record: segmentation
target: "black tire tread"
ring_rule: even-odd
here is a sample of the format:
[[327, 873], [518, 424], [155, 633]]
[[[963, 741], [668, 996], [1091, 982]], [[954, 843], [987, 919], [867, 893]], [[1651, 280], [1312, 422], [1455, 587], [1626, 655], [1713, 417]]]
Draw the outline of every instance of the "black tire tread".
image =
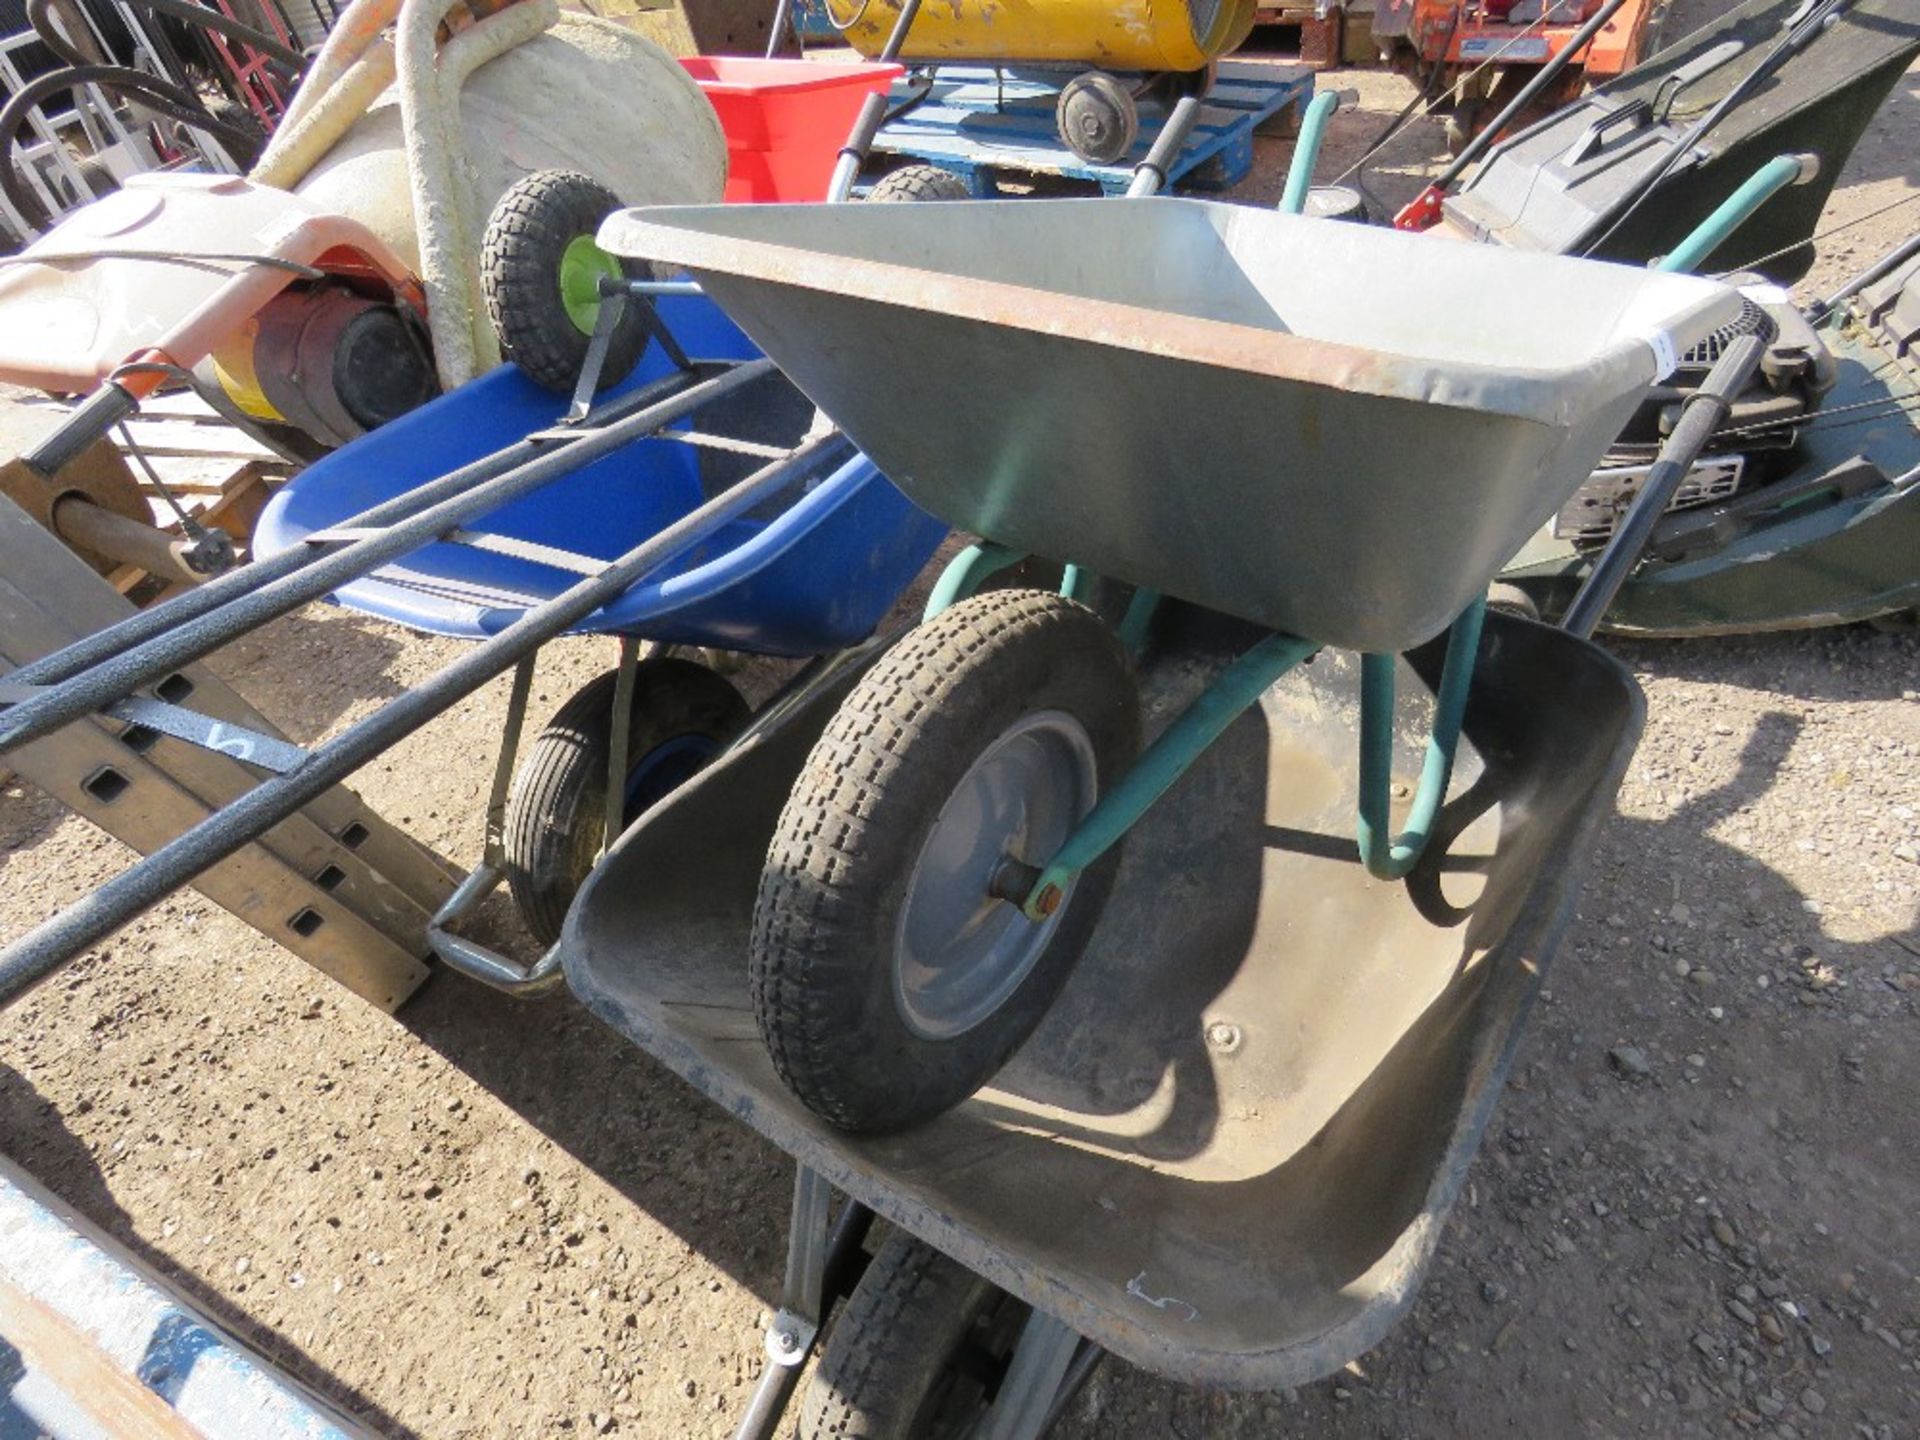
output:
[[921, 1400], [993, 1289], [991, 1283], [908, 1233], [895, 1232], [882, 1244], [834, 1326], [804, 1400], [798, 1440], [913, 1440], [909, 1433]]
[[890, 172], [874, 185], [866, 197], [868, 203], [897, 203], [946, 202], [973, 198], [964, 180], [954, 173], [933, 165], [908, 165]]
[[[750, 944], [749, 975], [753, 1006], [776, 1071], [799, 1098], [830, 1123], [853, 1130], [878, 1128], [844, 1093], [836, 1058], [850, 1040], [813, 1000], [815, 963], [857, 949], [858, 904], [849, 897], [850, 872], [884, 837], [872, 820], [904, 778], [902, 757], [911, 752], [923, 761], [934, 746], [969, 754], [982, 738], [951, 723], [941, 726], [946, 701], [965, 680], [969, 659], [1018, 637], [1053, 633], [1051, 643], [1060, 648], [1106, 647], [1108, 663], [1130, 674], [1124, 650], [1112, 630], [1091, 611], [1054, 593], [1031, 590], [984, 591], [920, 625], [887, 652], [847, 698], [816, 743], [783, 808], [761, 877]], [[1090, 870], [1080, 883], [1104, 894], [1103, 882]], [[1129, 716], [1135, 749], [1139, 717]]]
[[[544, 946], [557, 940], [576, 889], [598, 856], [604, 838], [603, 801], [617, 671], [608, 671], [584, 686], [565, 702], [534, 740], [515, 776], [502, 826], [508, 889], [531, 934]], [[693, 661], [665, 658], [643, 661], [644, 682], [636, 676], [631, 742], [637, 758], [647, 744], [644, 707], [687, 701], [706, 705], [737, 728], [748, 719], [748, 705], [729, 681]]]
[[[481, 281], [486, 307], [505, 354], [536, 384], [559, 393], [570, 393], [579, 376], [589, 342], [567, 315], [558, 290], [558, 262], [567, 245], [580, 234], [595, 232], [601, 219], [622, 204], [612, 190], [580, 171], [542, 170], [523, 177], [502, 195], [490, 215], [481, 247]], [[631, 309], [616, 329], [600, 379], [602, 389], [624, 378], [638, 360], [650, 337]]]

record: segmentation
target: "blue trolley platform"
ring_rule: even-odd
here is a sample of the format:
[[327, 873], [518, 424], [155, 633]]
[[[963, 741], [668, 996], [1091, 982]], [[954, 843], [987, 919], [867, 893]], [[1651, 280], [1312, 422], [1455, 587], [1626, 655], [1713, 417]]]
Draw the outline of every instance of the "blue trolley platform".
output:
[[[931, 94], [924, 102], [880, 131], [873, 146], [875, 156], [932, 164], [961, 176], [977, 198], [999, 194], [998, 177], [1056, 177], [1095, 184], [1106, 194], [1122, 194], [1165, 123], [1165, 106], [1143, 104], [1138, 139], [1130, 155], [1112, 164], [1087, 163], [1064, 146], [1056, 133], [1055, 104], [1067, 72], [971, 65], [942, 65], [937, 69]], [[1221, 64], [1190, 138], [1171, 168], [1167, 183], [1195, 190], [1221, 190], [1240, 182], [1251, 170], [1255, 129], [1312, 97], [1314, 74], [1300, 67], [1228, 62]], [[918, 91], [911, 74], [895, 84], [890, 101], [897, 106]]]

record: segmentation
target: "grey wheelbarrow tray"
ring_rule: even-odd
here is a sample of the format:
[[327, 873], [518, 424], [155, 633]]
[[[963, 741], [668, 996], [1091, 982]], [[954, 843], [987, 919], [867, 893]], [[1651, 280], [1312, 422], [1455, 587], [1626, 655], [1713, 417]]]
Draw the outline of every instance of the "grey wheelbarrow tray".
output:
[[1014, 550], [1058, 559], [1319, 643], [1384, 654], [1417, 645], [1442, 631], [1586, 478], [1667, 358], [1731, 316], [1738, 297], [1704, 280], [1318, 221], [1218, 202], [1157, 198], [855, 207], [670, 207], [621, 212], [604, 222], [599, 241], [612, 252], [682, 266], [915, 501], [953, 524]]
[[[1374, 881], [1358, 861], [1350, 827], [1360, 659], [1333, 651], [1290, 673], [1239, 719], [1131, 833], [1112, 902], [1067, 987], [1037, 1032], [990, 1088], [926, 1126], [887, 1139], [853, 1136], [820, 1122], [780, 1082], [755, 1026], [745, 962], [757, 884], [776, 819], [809, 749], [857, 675], [853, 668], [765, 726], [627, 832], [581, 890], [558, 948], [571, 988], [596, 1015], [833, 1185], [1125, 1360], [1184, 1383], [1251, 1388], [1293, 1385], [1332, 1371], [1379, 1340], [1412, 1298], [1487, 1121], [1571, 905], [1583, 859], [1637, 737], [1642, 703], [1630, 676], [1600, 650], [1565, 633], [1495, 615], [1488, 616], [1453, 791], [1427, 853], [1404, 884]], [[1246, 637], [1236, 623], [1178, 607], [1164, 621], [1183, 630], [1143, 682], [1151, 731]], [[1402, 662], [1402, 690], [1424, 696], [1437, 684], [1444, 646], [1435, 642]], [[1424, 702], [1402, 706], [1394, 773], [1418, 769]]]

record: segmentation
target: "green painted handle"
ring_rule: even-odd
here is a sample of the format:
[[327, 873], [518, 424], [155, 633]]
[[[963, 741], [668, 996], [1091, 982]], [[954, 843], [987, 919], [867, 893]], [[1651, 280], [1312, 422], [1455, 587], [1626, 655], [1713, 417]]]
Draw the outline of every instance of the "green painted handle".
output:
[[1281, 213], [1297, 215], [1302, 214], [1328, 120], [1338, 107], [1340, 98], [1337, 92], [1328, 91], [1318, 94], [1306, 108], [1296, 145], [1290, 160], [1288, 175], [1279, 208]]
[[1782, 155], [1766, 163], [1654, 267], [1667, 273], [1693, 272], [1776, 193], [1787, 186], [1811, 180], [1818, 171], [1818, 159], [1810, 155]]

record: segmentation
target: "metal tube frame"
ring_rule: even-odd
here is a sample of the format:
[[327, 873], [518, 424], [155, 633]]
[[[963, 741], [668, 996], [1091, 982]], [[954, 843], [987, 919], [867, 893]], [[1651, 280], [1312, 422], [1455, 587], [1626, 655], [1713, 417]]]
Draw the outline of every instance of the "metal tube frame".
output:
[[[318, 747], [0, 952], [0, 1005], [4, 1005], [145, 909], [295, 813], [310, 800], [502, 672], [531, 657], [544, 642], [584, 619], [648, 575], [710, 538], [734, 518], [778, 494], [852, 447], [842, 434], [833, 431], [810, 439], [515, 621], [421, 684]], [[210, 651], [234, 636], [445, 535], [463, 520], [533, 491], [773, 370], [770, 360], [741, 363], [597, 429], [555, 452], [536, 454], [460, 495], [424, 509], [383, 531], [359, 527], [329, 532], [318, 543], [347, 542], [340, 551], [290, 574], [270, 574], [265, 584], [230, 588], [234, 599], [52, 688], [39, 690], [0, 716], [6, 744], [17, 744], [123, 698], [132, 688]], [[493, 882], [483, 868], [468, 877], [435, 921], [446, 959], [478, 978], [513, 990], [557, 972], [551, 956], [533, 974], [449, 933], [446, 921], [478, 903]], [[9, 676], [14, 688], [46, 664], [42, 661]]]
[[1317, 94], [1306, 109], [1289, 166], [1282, 197], [1278, 207], [1280, 213], [1298, 215], [1303, 213], [1327, 124], [1340, 104], [1339, 92], [1328, 91]]
[[[1076, 877], [1112, 848], [1266, 689], [1321, 648], [1318, 643], [1276, 631], [1228, 666], [1153, 742], [1121, 778], [1103, 794], [1037, 874], [1019, 903], [1030, 920], [1042, 922], [1056, 911]], [[1395, 707], [1394, 656], [1363, 655], [1357, 845], [1361, 860], [1379, 880], [1399, 880], [1412, 871], [1424, 852], [1448, 788], [1477, 656], [1485, 603], [1479, 598], [1451, 626], [1422, 773], [1405, 832], [1388, 839]], [[983, 541], [957, 554], [937, 581], [925, 611], [928, 619], [979, 589], [986, 579], [1027, 557], [1002, 546]], [[1160, 596], [1144, 589], [1134, 595], [1120, 629], [1122, 641], [1137, 654]], [[1069, 564], [1061, 592], [1084, 602], [1092, 574]]]
[[797, 1170], [790, 1226], [788, 1254], [779, 1308], [766, 1334], [767, 1365], [735, 1433], [735, 1440], [773, 1440], [806, 1362], [815, 1348], [833, 1305], [850, 1293], [865, 1265], [864, 1241], [874, 1219], [871, 1209], [847, 1197], [838, 1216], [830, 1221], [833, 1187], [814, 1170], [801, 1165]]
[[[827, 204], [847, 201], [880, 127], [884, 123], [889, 96], [887, 92], [877, 90], [866, 96], [846, 142], [839, 152], [825, 197]], [[896, 62], [923, 0], [904, 0], [893, 27], [876, 63], [889, 64]]]
[[974, 1431], [977, 1440], [1037, 1440], [1054, 1419], [1054, 1407], [1082, 1348], [1089, 1342], [1065, 1323], [1037, 1309], [1030, 1313], [990, 1409]]
[[59, 686], [0, 713], [0, 754], [51, 732], [279, 617], [478, 517], [551, 483], [774, 370], [770, 359], [718, 366], [702, 381], [679, 372], [622, 399], [642, 402], [595, 426], [542, 432], [308, 538], [306, 544], [228, 573], [12, 673], [15, 683]]
[[1470, 604], [1451, 626], [1424, 764], [1404, 832], [1388, 839], [1395, 703], [1395, 657], [1389, 654], [1363, 654], [1357, 844], [1363, 862], [1374, 877], [1387, 882], [1402, 879], [1416, 866], [1428, 843], [1434, 821], [1448, 789], [1478, 651], [1485, 606], [1484, 597]]

